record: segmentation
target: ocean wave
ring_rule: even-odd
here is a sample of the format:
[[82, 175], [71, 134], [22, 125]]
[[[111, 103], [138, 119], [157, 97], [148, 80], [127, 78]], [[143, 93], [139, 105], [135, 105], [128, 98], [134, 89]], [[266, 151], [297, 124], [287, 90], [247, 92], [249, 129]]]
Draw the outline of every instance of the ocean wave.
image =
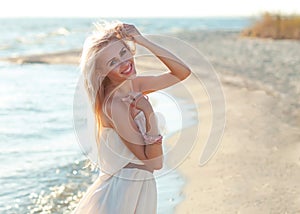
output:
[[[69, 213], [76, 205], [83, 194], [83, 193], [96, 177], [97, 174], [94, 170], [94, 176], [91, 176], [92, 167], [87, 165], [89, 163], [85, 160], [77, 160], [72, 163], [55, 168], [49, 168], [37, 171], [31, 170], [29, 175], [25, 176], [29, 183], [22, 187], [22, 197], [16, 196], [16, 191], [10, 191], [11, 196], [6, 195], [4, 196], [14, 198], [14, 200], [6, 201], [5, 207], [1, 202], [0, 207], [3, 212], [8, 213]], [[37, 186], [32, 186], [30, 181], [32, 179], [41, 184]], [[17, 179], [21, 182], [20, 176], [16, 177], [11, 177], [11, 179]]]
[[[50, 178], [50, 183], [48, 180], [47, 188], [37, 193], [31, 193], [29, 197], [31, 202], [31, 204], [27, 208], [27, 213], [35, 213], [39, 212], [48, 213], [71, 213], [71, 211], [75, 209], [76, 206], [86, 190], [98, 176], [98, 170], [86, 160], [81, 160], [56, 168], [55, 171], [55, 175], [49, 176], [49, 171], [54, 171], [53, 169], [45, 171], [46, 175]], [[56, 177], [58, 179], [54, 180], [50, 177]]]
[[63, 27], [60, 27], [56, 29], [49, 34], [50, 35], [61, 35], [65, 36], [70, 34], [71, 33], [67, 28]]
[[34, 103], [33, 103], [26, 105], [22, 106], [18, 106], [6, 108], [1, 108], [1, 111], [4, 111], [8, 113], [10, 112], [17, 113], [24, 112], [24, 113], [28, 112], [29, 114], [29, 112], [34, 113], [47, 113], [51, 112], [50, 109], [46, 110], [48, 109], [43, 109], [39, 107], [34, 105]]

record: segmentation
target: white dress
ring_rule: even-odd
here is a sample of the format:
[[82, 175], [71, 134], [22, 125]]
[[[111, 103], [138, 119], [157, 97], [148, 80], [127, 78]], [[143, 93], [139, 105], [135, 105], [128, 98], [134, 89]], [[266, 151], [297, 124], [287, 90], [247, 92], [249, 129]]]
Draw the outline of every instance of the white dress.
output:
[[[130, 162], [143, 165], [144, 163], [135, 157], [135, 156], [126, 146], [121, 140], [119, 136], [113, 128], [102, 128], [100, 145], [98, 148], [100, 172], [99, 176], [94, 183], [90, 186], [74, 211], [74, 214], [156, 214], [157, 210], [157, 191], [155, 178], [153, 174], [146, 170], [135, 168], [122, 168]], [[141, 131], [145, 130], [145, 119], [144, 115], [141, 111], [134, 119]]]

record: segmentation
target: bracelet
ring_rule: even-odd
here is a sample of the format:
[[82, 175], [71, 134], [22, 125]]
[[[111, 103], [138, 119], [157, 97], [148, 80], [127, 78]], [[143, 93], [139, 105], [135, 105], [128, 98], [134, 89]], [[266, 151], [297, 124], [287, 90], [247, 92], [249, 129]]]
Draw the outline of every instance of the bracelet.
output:
[[155, 135], [155, 136], [147, 134], [146, 132], [144, 135], [143, 133], [143, 136], [144, 140], [147, 145], [152, 144], [162, 144], [162, 137], [163, 139], [162, 135], [158, 134], [160, 135]]

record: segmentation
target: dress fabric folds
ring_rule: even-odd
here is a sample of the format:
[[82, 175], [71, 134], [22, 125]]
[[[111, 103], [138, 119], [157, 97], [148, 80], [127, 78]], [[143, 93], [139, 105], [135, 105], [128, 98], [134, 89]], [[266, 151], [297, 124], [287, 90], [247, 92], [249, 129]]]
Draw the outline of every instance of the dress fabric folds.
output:
[[[132, 168], [124, 168], [129, 162], [142, 165], [145, 164], [135, 157], [133, 153], [128, 149], [114, 129], [104, 127], [101, 133], [101, 139], [98, 148], [98, 163], [100, 168], [100, 172], [98, 177], [88, 189], [73, 212], [75, 214], [157, 214], [157, 190], [155, 177], [152, 173], [144, 169]], [[145, 119], [144, 115], [141, 111], [134, 119], [141, 132], [145, 132]]]

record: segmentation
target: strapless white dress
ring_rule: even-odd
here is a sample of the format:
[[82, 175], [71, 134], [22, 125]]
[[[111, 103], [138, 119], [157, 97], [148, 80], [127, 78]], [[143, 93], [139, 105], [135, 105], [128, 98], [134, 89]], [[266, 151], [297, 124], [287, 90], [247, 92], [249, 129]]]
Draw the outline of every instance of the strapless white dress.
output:
[[[102, 130], [100, 144], [98, 148], [98, 155], [99, 153], [98, 163], [100, 168], [100, 172], [99, 176], [94, 183], [90, 186], [73, 213], [76, 214], [157, 214], [157, 190], [155, 178], [153, 174], [146, 170], [135, 168], [122, 168], [130, 162], [143, 165], [144, 163], [135, 157], [135, 156], [126, 146], [121, 140], [119, 136], [113, 128], [103, 128]], [[134, 119], [141, 132], [145, 132], [145, 118], [143, 112], [140, 112]]]

